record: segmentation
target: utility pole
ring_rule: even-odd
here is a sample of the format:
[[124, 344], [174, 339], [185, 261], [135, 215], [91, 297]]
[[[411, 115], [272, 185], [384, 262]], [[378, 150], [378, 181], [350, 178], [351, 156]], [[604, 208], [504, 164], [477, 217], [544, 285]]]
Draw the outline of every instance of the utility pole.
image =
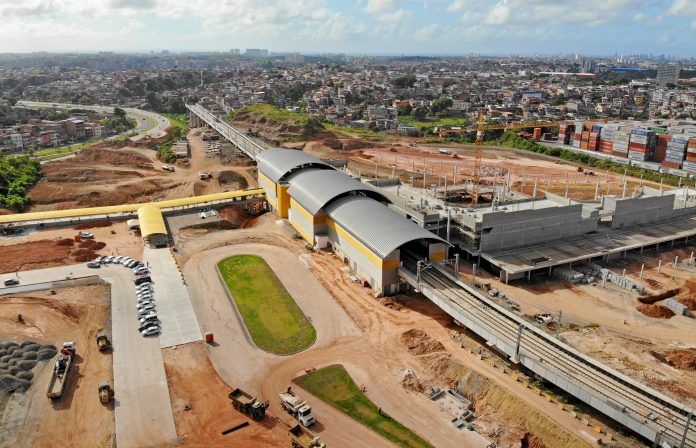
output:
[[556, 338], [559, 339], [560, 339], [560, 333], [562, 317], [562, 310], [559, 310], [558, 315], [558, 321], [556, 327]]
[[447, 224], [446, 239], [448, 243], [450, 243], [450, 239], [451, 221], [451, 208], [448, 208], [447, 213]]

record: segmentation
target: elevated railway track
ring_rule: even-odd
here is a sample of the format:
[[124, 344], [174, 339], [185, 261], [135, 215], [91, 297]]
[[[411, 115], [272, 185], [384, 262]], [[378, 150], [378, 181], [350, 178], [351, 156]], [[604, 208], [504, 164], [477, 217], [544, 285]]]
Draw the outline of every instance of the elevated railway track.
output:
[[205, 123], [238, 148], [253, 160], [256, 160], [257, 155], [266, 149], [267, 147], [244, 133], [215, 115], [203, 107], [197, 104], [191, 105], [185, 105], [192, 115]]
[[486, 295], [474, 287], [457, 280], [444, 265], [425, 264], [412, 254], [404, 254], [402, 266], [399, 271], [402, 278], [412, 285], [458, 321], [487, 341], [488, 344], [543, 378], [635, 432], [659, 447], [696, 447], [696, 434], [692, 429], [693, 410], [657, 391], [632, 379], [578, 351], [569, 345], [540, 330], [520, 316], [489, 300]]

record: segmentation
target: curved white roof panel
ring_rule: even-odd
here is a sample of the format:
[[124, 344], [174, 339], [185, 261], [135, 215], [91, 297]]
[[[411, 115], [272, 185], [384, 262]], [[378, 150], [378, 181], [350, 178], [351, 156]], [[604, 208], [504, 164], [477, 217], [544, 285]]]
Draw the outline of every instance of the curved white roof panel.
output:
[[435, 242], [446, 242], [431, 232], [424, 229], [380, 203], [370, 198], [359, 196], [349, 196], [338, 200], [324, 208], [329, 217], [368, 247], [378, 256], [385, 258], [392, 252], [404, 244], [415, 240], [426, 239]]
[[299, 150], [292, 150], [276, 148], [266, 150], [260, 153], [257, 157], [259, 171], [269, 178], [272, 182], [276, 183], [290, 172], [299, 167], [308, 166], [320, 167], [323, 169], [329, 169], [333, 170], [334, 168], [323, 162], [318, 158]]
[[289, 178], [290, 186], [288, 191], [289, 195], [311, 214], [315, 215], [325, 206], [334, 199], [346, 193], [371, 197], [381, 201], [389, 202], [389, 200], [371, 186], [363, 183], [342, 172], [333, 170], [303, 170]]

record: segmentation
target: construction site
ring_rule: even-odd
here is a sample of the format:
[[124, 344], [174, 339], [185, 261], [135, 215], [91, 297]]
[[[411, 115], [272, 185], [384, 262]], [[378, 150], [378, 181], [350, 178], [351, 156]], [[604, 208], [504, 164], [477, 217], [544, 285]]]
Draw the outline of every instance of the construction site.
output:
[[[146, 144], [100, 146], [42, 166], [43, 178], [31, 191], [33, 206], [26, 214], [0, 214], [0, 403], [0, 446], [139, 446], [450, 447], [696, 447], [692, 410], [696, 408], [695, 262], [696, 190], [572, 163], [542, 154], [483, 144], [483, 132], [477, 144], [435, 143], [412, 137], [375, 138], [361, 133], [302, 135], [277, 142], [293, 130], [281, 123], [244, 117], [230, 123], [199, 103], [189, 107], [188, 155], [165, 169]], [[148, 337], [136, 324], [144, 301], [139, 283], [146, 282], [156, 300], [157, 334]], [[115, 257], [143, 262], [149, 272], [147, 280], [126, 268], [101, 260]]]

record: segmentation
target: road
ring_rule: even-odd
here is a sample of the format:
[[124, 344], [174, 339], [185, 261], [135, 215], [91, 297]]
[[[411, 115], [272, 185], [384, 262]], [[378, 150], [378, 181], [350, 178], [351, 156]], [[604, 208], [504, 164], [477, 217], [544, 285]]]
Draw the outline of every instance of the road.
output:
[[[391, 379], [398, 367], [391, 365], [387, 368], [379, 355], [373, 356], [383, 342], [389, 345], [399, 344], [390, 338], [388, 342], [377, 340], [373, 336], [364, 334], [297, 255], [282, 247], [251, 243], [244, 243], [204, 250], [193, 255], [183, 267], [192, 301], [203, 330], [214, 332], [217, 345], [209, 346], [209, 356], [214, 367], [223, 380], [232, 387], [241, 386], [271, 403], [270, 413], [289, 425], [296, 423], [292, 418], [283, 412], [278, 403], [277, 393], [287, 387], [292, 379], [304, 373], [306, 369], [340, 363], [344, 365], [358, 384], [367, 384], [367, 395], [388, 413], [405, 425], [428, 438], [435, 446], [446, 448], [466, 446], [474, 448], [487, 446], [486, 441], [476, 433], [453, 430], [428, 399], [423, 395], [405, 394], [399, 382]], [[249, 340], [240, 317], [229, 300], [223, 284], [215, 271], [218, 261], [229, 256], [249, 253], [262, 256], [311, 321], [317, 332], [317, 342], [306, 350], [293, 356], [275, 356], [257, 349]], [[394, 447], [391, 443], [327, 404], [303, 392], [314, 408], [318, 423], [310, 428], [330, 446], [377, 447]], [[433, 422], [448, 427], [446, 431], [433, 430]], [[375, 316], [375, 324], [381, 328], [385, 323]]]
[[[126, 111], [128, 118], [134, 119], [138, 122], [138, 126], [133, 131], [137, 134], [130, 139], [136, 141], [148, 136], [155, 138], [162, 136], [167, 128], [171, 126], [170, 120], [158, 114], [151, 112], [133, 108], [122, 108]], [[63, 103], [42, 102], [28, 101], [19, 101], [18, 105], [29, 107], [52, 107], [85, 109], [103, 113], [108, 112], [113, 112], [114, 106], [86, 105]]]
[[[158, 337], [143, 338], [137, 331], [136, 308], [136, 298], [132, 272], [121, 265], [106, 265], [99, 269], [90, 269], [83, 264], [31, 271], [21, 271], [20, 278], [22, 284], [40, 283], [62, 280], [69, 276], [78, 277], [98, 275], [111, 285], [111, 307], [115, 404], [116, 442], [120, 448], [166, 445], [173, 444], [177, 436], [170, 402], [169, 391]], [[0, 282], [10, 278], [15, 278], [15, 274], [0, 275]]]

